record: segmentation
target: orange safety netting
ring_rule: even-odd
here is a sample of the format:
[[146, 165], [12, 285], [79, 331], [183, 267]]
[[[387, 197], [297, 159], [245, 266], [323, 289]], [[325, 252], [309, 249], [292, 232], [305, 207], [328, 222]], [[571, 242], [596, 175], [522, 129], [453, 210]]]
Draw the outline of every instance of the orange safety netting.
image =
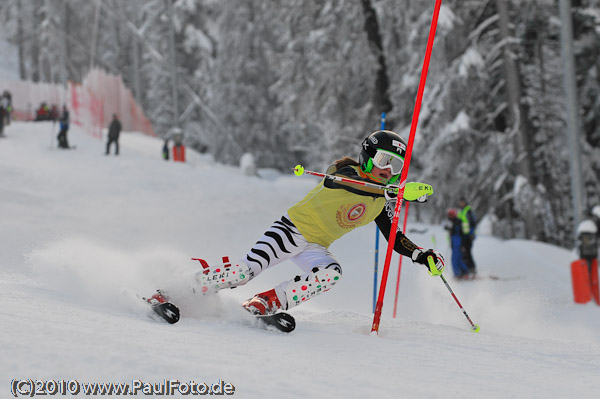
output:
[[70, 112], [71, 123], [81, 126], [94, 136], [102, 138], [102, 129], [107, 128], [110, 123], [113, 114], [117, 114], [123, 126], [123, 131], [136, 131], [155, 136], [151, 123], [135, 100], [131, 92], [124, 84], [120, 76], [111, 75], [99, 69], [92, 69], [84, 79], [81, 84], [69, 82], [66, 87], [60, 84], [42, 83], [36, 83], [28, 81], [0, 81], [0, 94], [5, 90], [11, 92], [12, 98], [13, 118], [17, 120], [35, 120], [37, 110], [42, 102], [46, 103], [49, 107], [56, 105], [60, 114], [63, 105], [67, 105]]

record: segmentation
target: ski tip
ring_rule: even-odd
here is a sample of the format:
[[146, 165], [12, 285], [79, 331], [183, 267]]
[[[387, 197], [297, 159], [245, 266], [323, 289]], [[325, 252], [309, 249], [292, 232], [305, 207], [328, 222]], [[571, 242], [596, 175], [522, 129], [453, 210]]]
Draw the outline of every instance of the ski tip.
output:
[[478, 333], [480, 330], [480, 326], [478, 324], [474, 324], [473, 329], [472, 327], [472, 332]]
[[299, 164], [295, 166], [294, 170], [294, 174], [297, 176], [302, 176], [304, 173], [304, 167], [301, 165]]

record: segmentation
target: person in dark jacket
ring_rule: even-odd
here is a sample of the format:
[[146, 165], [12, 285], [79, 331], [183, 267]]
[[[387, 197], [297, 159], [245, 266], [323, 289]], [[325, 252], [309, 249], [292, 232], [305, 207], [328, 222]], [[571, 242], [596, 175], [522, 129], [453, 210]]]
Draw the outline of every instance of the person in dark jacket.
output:
[[452, 267], [454, 275], [456, 279], [467, 279], [470, 277], [468, 268], [463, 259], [462, 232], [462, 224], [459, 218], [457, 209], [452, 208], [447, 211], [447, 220], [444, 224], [444, 228], [448, 231], [449, 235], [452, 252]]
[[0, 137], [4, 137], [4, 132], [3, 134], [4, 126], [4, 116], [3, 118], [4, 112], [4, 108], [1, 102], [0, 104]]
[[119, 155], [119, 145], [118, 141], [122, 126], [116, 114], [113, 114], [113, 119], [109, 127], [108, 134], [108, 140], [106, 148], [106, 155], [109, 155], [110, 151], [110, 147], [113, 142], [115, 145], [115, 155]]
[[459, 201], [460, 210], [458, 211], [457, 218], [461, 221], [462, 231], [462, 241], [463, 259], [469, 270], [469, 273], [473, 274], [473, 275], [477, 273], [476, 266], [472, 254], [472, 246], [475, 239], [475, 231], [477, 223], [477, 219], [470, 205], [468, 205], [465, 198], [461, 198]]
[[169, 141], [170, 140], [166, 139], [163, 146], [162, 153], [163, 159], [167, 161], [169, 160]]
[[591, 209], [590, 213], [592, 221], [593, 220], [596, 225], [597, 229], [597, 235], [600, 240], [600, 205], [596, 205]]
[[59, 120], [59, 125], [60, 129], [57, 137], [58, 143], [58, 147], [64, 149], [68, 149], [70, 148], [68, 143], [67, 136], [70, 120], [69, 112], [65, 104], [63, 107], [63, 111]]

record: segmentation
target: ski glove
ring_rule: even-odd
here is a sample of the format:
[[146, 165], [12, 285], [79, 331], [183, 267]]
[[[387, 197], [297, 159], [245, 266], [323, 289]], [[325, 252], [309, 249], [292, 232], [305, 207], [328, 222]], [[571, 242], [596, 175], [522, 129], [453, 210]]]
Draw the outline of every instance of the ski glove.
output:
[[403, 198], [408, 201], [414, 201], [422, 203], [427, 201], [428, 197], [433, 194], [433, 190], [432, 186], [424, 183], [416, 182], [407, 182], [405, 188]]
[[[422, 183], [413, 182], [406, 183], [403, 197], [406, 201], [423, 203], [427, 201], [428, 197], [433, 194], [433, 189], [430, 185]], [[386, 186], [387, 190], [384, 191], [384, 195], [387, 201], [396, 200], [398, 193], [399, 186], [391, 184]]]
[[[441, 275], [445, 267], [444, 260], [443, 256], [438, 252], [431, 249], [425, 251], [422, 249], [416, 249], [413, 251], [412, 258], [413, 262], [422, 264], [428, 267], [428, 271], [430, 275], [435, 276]], [[430, 266], [428, 259], [430, 256], [434, 262]]]

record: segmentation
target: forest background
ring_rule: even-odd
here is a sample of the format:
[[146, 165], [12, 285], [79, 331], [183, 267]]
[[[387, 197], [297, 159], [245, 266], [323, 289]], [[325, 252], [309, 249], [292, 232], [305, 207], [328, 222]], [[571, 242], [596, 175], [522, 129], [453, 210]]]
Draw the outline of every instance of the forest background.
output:
[[[286, 171], [298, 163], [322, 171], [334, 160], [345, 155], [356, 156], [366, 134], [378, 129], [381, 111], [387, 114], [386, 126], [407, 138], [434, 4], [434, 0], [319, 0], [293, 1], [261, 0], [4, 0], [0, 5], [0, 28], [7, 40], [18, 48], [18, 76], [25, 81], [62, 83], [81, 81], [93, 66], [121, 76], [151, 120], [157, 135], [167, 138], [176, 123], [184, 129], [186, 146], [212, 154], [218, 162], [236, 164], [244, 153], [252, 152], [259, 167]], [[417, 215], [429, 222], [440, 221], [462, 195], [468, 199], [480, 217], [486, 216], [495, 236], [534, 239], [572, 248], [574, 233], [567, 138], [567, 120], [560, 34], [561, 25], [557, 0], [445, 0], [442, 5], [409, 177], [434, 185], [433, 212]], [[571, 0], [579, 110], [585, 206], [600, 204], [600, 14], [599, 0]]]

